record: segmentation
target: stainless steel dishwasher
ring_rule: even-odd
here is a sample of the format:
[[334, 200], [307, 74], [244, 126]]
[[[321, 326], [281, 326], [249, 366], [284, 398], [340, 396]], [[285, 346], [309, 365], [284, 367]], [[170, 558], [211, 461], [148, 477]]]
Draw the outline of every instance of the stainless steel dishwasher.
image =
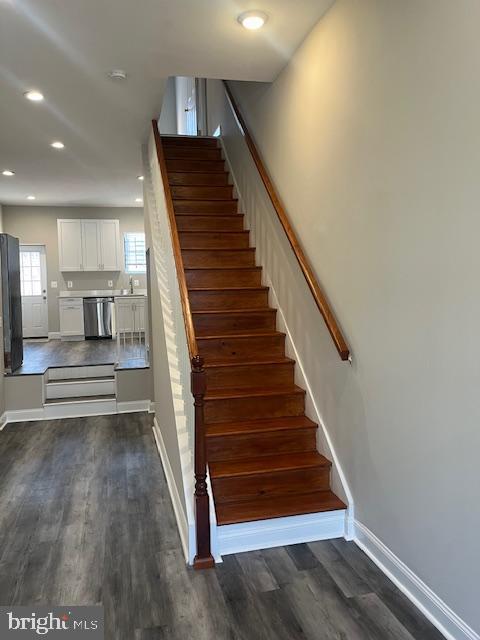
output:
[[89, 297], [83, 299], [84, 311], [84, 327], [86, 339], [97, 339], [99, 338], [112, 339], [112, 321], [114, 300], [113, 297]]

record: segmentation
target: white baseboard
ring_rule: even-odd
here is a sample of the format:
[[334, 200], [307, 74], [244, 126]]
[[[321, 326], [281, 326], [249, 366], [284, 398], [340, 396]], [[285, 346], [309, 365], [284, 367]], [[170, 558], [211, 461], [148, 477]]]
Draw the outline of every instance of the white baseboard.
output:
[[5, 412], [1, 415], [0, 420], [0, 432], [5, 427], [8, 422], [7, 417], [7, 413]]
[[363, 524], [355, 520], [355, 542], [392, 581], [432, 623], [448, 640], [480, 640], [480, 635], [476, 632], [465, 622], [444, 602], [407, 566], [378, 538]]
[[334, 511], [270, 519], [260, 521], [218, 526], [217, 531], [217, 538], [218, 552], [222, 555], [306, 542], [344, 537], [346, 524], [346, 510]]
[[60, 419], [74, 417], [81, 417], [117, 414], [116, 399], [104, 399], [83, 401], [79, 399], [78, 401], [53, 403], [45, 405], [43, 411], [43, 419]]
[[149, 412], [150, 408], [150, 400], [139, 400], [135, 401], [117, 402], [117, 412], [120, 413], [145, 412]]
[[48, 332], [48, 339], [51, 340], [60, 340], [61, 338], [61, 333], [59, 332]]
[[43, 408], [33, 408], [35, 409], [13, 410], [6, 411], [7, 423], [12, 423], [28, 421], [35, 421], [45, 419], [44, 412]]
[[157, 447], [165, 474], [170, 495], [174, 511], [181, 540], [182, 547], [186, 562], [189, 563], [189, 528], [187, 520], [180, 497], [179, 492], [173, 474], [161, 432], [156, 417], [154, 419], [153, 432]]

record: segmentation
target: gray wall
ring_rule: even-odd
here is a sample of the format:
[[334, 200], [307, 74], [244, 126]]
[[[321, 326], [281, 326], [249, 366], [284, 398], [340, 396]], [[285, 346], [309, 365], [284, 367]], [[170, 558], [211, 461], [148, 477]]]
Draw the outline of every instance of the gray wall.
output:
[[[317, 373], [309, 381], [322, 398], [321, 410], [355, 499], [356, 516], [470, 625], [480, 632], [478, 597], [480, 511], [478, 507], [480, 430], [479, 363], [476, 345], [480, 318], [479, 274], [480, 198], [478, 124], [480, 77], [476, 70], [480, 52], [480, 4], [471, 0], [432, 0], [401, 2], [382, 0], [338, 0], [273, 84], [234, 84], [244, 112], [300, 238], [352, 347], [355, 365], [340, 364], [320, 341], [310, 340], [309, 370]], [[305, 326], [306, 342], [313, 333]]]
[[[81, 218], [120, 219], [121, 243], [125, 232], [144, 232], [143, 208], [135, 207], [130, 208], [110, 207], [54, 207], [32, 206], [3, 206], [3, 231], [19, 238], [21, 243], [46, 245], [47, 262], [49, 332], [59, 332], [58, 292], [67, 289], [67, 280], [71, 280], [73, 284], [72, 290], [108, 290], [108, 280], [113, 280], [113, 289], [127, 288], [129, 276], [123, 272], [92, 272], [86, 273], [78, 272], [60, 273], [58, 259], [57, 218]], [[140, 281], [139, 288], [146, 289], [146, 275], [139, 275], [134, 277]], [[51, 288], [51, 281], [57, 281], [58, 289]]]

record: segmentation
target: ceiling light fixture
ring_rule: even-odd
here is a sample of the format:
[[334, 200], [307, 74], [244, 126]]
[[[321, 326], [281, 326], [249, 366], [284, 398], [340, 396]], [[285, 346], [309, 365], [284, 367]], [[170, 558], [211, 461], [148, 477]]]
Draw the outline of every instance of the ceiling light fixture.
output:
[[2, 170], [2, 175], [9, 177], [16, 175], [15, 174], [15, 172], [11, 170], [4, 170], [3, 172]]
[[138, 177], [137, 175], [137, 179], [140, 181], [144, 181], [144, 177], [143, 175], [139, 175]]
[[264, 26], [264, 25], [268, 19], [268, 15], [260, 11], [248, 11], [239, 15], [237, 19], [240, 24], [245, 28], [249, 30], [257, 30]]
[[124, 80], [127, 78], [127, 74], [124, 70], [120, 69], [115, 69], [108, 72], [108, 77], [114, 80]]
[[36, 90], [30, 90], [26, 92], [25, 91], [24, 95], [28, 100], [36, 102], [40, 102], [44, 100], [44, 97], [42, 93]]
[[56, 149], [62, 149], [66, 146], [60, 141], [53, 141], [50, 146]]
[[27, 200], [35, 200], [36, 198], [36, 196], [32, 195], [28, 195], [27, 198]]

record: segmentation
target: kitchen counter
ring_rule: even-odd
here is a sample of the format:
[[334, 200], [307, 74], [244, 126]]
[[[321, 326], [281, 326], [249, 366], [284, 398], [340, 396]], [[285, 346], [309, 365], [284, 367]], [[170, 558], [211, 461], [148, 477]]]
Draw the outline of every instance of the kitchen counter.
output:
[[147, 296], [147, 289], [135, 289], [133, 295], [129, 293], [125, 294], [122, 289], [114, 290], [109, 290], [94, 290], [74, 291], [72, 290], [60, 291], [58, 295], [59, 298], [74, 298], [97, 297], [116, 297]]

